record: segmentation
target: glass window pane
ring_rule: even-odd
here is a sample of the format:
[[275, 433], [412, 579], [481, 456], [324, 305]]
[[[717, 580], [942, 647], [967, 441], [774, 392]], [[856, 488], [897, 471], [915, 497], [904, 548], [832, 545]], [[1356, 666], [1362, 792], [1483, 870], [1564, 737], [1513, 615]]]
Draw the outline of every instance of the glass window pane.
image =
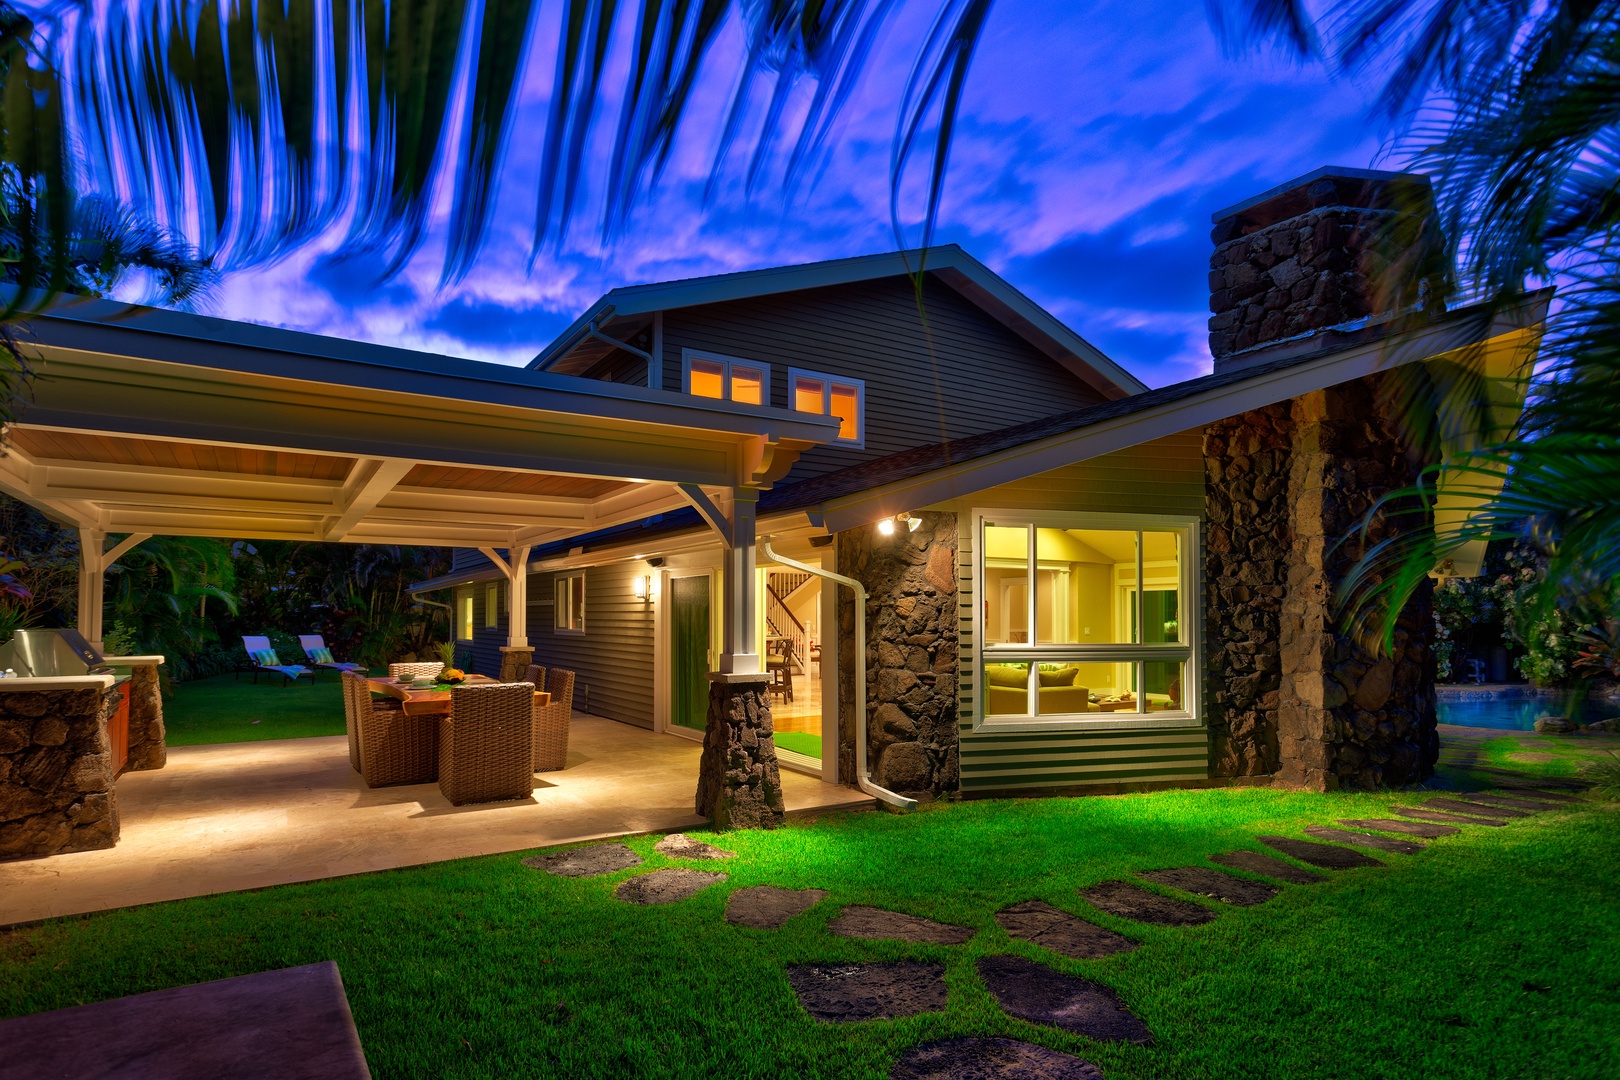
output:
[[986, 644], [1029, 644], [1028, 528], [1024, 526], [1005, 527], [986, 524], [984, 528], [984, 635]]
[[1143, 531], [1142, 548], [1144, 587], [1143, 598], [1143, 643], [1182, 642], [1180, 623], [1181, 616], [1179, 590], [1180, 570], [1179, 533]]
[[831, 388], [831, 415], [840, 418], [839, 439], [859, 439], [859, 395], [854, 387], [833, 384]]
[[1032, 665], [1026, 663], [1012, 664], [988, 663], [984, 666], [984, 711], [986, 716], [1029, 715], [1029, 682]]
[[584, 625], [585, 597], [585, 578], [582, 573], [571, 578], [571, 600], [570, 604], [571, 626], [575, 629], [583, 629]]
[[718, 362], [694, 359], [690, 363], [690, 391], [693, 395], [719, 399], [724, 398], [724, 365]]
[[1042, 528], [1037, 530], [1036, 617], [1039, 644], [1112, 644], [1132, 641], [1137, 534], [1134, 530], [1069, 530]]
[[1090, 700], [1091, 689], [1082, 678], [1082, 666], [1070, 663], [1041, 663], [1037, 673], [1037, 714], [1044, 715], [1077, 714], [1090, 711], [1092, 707]]
[[764, 400], [763, 371], [733, 364], [731, 372], [731, 399], [736, 402], [760, 405]]
[[1185, 711], [1183, 664], [1179, 661], [1152, 661], [1144, 664], [1145, 712]]
[[801, 376], [795, 378], [793, 392], [793, 407], [796, 411], [820, 414], [825, 413], [824, 384], [819, 380], [805, 378]]

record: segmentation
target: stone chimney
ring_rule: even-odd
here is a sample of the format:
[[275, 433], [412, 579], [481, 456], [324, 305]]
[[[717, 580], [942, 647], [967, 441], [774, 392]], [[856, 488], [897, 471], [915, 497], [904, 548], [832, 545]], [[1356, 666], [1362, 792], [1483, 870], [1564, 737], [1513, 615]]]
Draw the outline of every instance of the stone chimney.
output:
[[1318, 170], [1213, 214], [1212, 240], [1216, 246], [1210, 262], [1209, 344], [1217, 372], [1277, 355], [1278, 342], [1297, 342], [1305, 350], [1313, 337], [1329, 330], [1351, 332], [1380, 317], [1444, 304], [1449, 276], [1430, 182], [1426, 175], [1327, 167]]

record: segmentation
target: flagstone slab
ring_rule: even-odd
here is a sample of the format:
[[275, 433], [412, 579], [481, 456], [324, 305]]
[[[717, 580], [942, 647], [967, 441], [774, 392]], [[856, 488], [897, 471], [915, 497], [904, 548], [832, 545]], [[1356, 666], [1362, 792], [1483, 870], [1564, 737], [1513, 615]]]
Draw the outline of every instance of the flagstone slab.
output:
[[976, 929], [946, 924], [922, 917], [864, 905], [853, 905], [843, 909], [840, 915], [829, 923], [828, 930], [842, 937], [861, 939], [896, 939], [914, 943], [961, 944], [973, 938]]
[[1264, 854], [1249, 850], [1238, 850], [1209, 856], [1210, 862], [1267, 876], [1294, 884], [1311, 884], [1326, 880], [1324, 876]]
[[629, 878], [620, 884], [615, 891], [616, 898], [628, 903], [640, 905], [656, 905], [676, 902], [687, 898], [707, 887], [725, 880], [727, 875], [719, 872], [694, 870], [683, 868], [668, 868]]
[[888, 963], [833, 965], [802, 965], [787, 968], [787, 978], [802, 1007], [814, 1018], [831, 1022], [848, 1022], [905, 1017], [945, 1009], [947, 995], [942, 964], [901, 961]]
[[668, 857], [675, 858], [712, 860], [735, 858], [736, 852], [728, 851], [679, 833], [674, 833], [666, 836], [653, 846], [655, 851]]
[[1209, 897], [1237, 906], [1253, 906], [1270, 900], [1281, 892], [1274, 886], [1246, 879], [1240, 879], [1208, 867], [1186, 866], [1139, 872], [1138, 876], [1152, 882]]
[[1522, 794], [1526, 797], [1538, 800], [1563, 804], [1580, 804], [1589, 801], [1584, 798], [1571, 792], [1583, 789], [1551, 789], [1538, 787], [1501, 784], [1517, 794]]
[[1068, 1054], [1012, 1039], [963, 1037], [923, 1044], [906, 1051], [888, 1073], [889, 1080], [1103, 1080], [1103, 1074], [1097, 1066]]
[[1011, 937], [1031, 943], [1075, 959], [1096, 959], [1131, 951], [1139, 944], [1124, 936], [1066, 912], [1042, 901], [1032, 900], [1004, 908], [994, 917]]
[[1343, 830], [1327, 826], [1311, 825], [1303, 830], [1307, 835], [1317, 839], [1366, 847], [1399, 854], [1414, 854], [1423, 850], [1425, 845], [1415, 841], [1390, 837], [1368, 832]]
[[1502, 807], [1490, 806], [1456, 799], [1440, 797], [1425, 800], [1424, 807], [1439, 811], [1502, 819], [1513, 819], [1529, 817], [1528, 812]]
[[568, 877], [583, 877], [604, 875], [641, 865], [642, 858], [621, 842], [596, 845], [524, 859], [523, 865], [539, 869], [554, 875]]
[[1101, 910], [1120, 917], [1158, 925], [1183, 926], [1198, 925], [1212, 921], [1217, 916], [1214, 911], [1201, 905], [1155, 893], [1127, 882], [1107, 881], [1079, 890], [1085, 900]]
[[1380, 860], [1346, 847], [1278, 836], [1262, 835], [1256, 838], [1273, 849], [1317, 867], [1338, 870], [1367, 866], [1379, 866], [1384, 865]]
[[1053, 1026], [1101, 1041], [1146, 1044], [1152, 1040], [1147, 1026], [1127, 1008], [1110, 988], [1086, 979], [1064, 974], [1025, 958], [1009, 955], [981, 957], [977, 963], [979, 974], [1004, 1011], [1012, 1016], [1033, 1023]]
[[1418, 808], [1394, 806], [1390, 810], [1397, 814], [1419, 820], [1432, 822], [1492, 826], [1503, 826], [1507, 823], [1503, 820], [1481, 817], [1475, 817]]
[[1373, 829], [1435, 839], [1460, 833], [1462, 830], [1457, 826], [1387, 818], [1375, 819], [1339, 819], [1337, 824], [1357, 829]]
[[204, 1080], [369, 1080], [370, 1074], [336, 964], [329, 961], [139, 994], [0, 1021], [0, 1079], [25, 1080], [50, 1077], [77, 1080]]
[[1533, 812], [1547, 811], [1558, 808], [1555, 803], [1538, 795], [1526, 793], [1521, 797], [1507, 796], [1495, 793], [1483, 793], [1469, 792], [1460, 796], [1470, 802], [1510, 808]]
[[759, 929], [776, 929], [822, 900], [828, 895], [827, 890], [817, 889], [792, 890], [773, 886], [756, 886], [736, 890], [728, 897], [725, 914], [726, 921], [734, 924]]

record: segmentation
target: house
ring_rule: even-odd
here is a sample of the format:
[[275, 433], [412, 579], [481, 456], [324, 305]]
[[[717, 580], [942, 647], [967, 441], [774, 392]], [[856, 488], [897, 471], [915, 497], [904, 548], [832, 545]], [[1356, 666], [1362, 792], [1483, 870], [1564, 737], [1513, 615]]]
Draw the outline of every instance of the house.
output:
[[[803, 448], [780, 474], [749, 490], [677, 485], [686, 506], [513, 552], [495, 547], [458, 550], [451, 575], [418, 585], [418, 596], [450, 589], [458, 633], [479, 670], [502, 670], [502, 649], [531, 648], [534, 662], [576, 670], [579, 709], [708, 742], [699, 802], [713, 812], [718, 784], [748, 805], [720, 816], [769, 820], [771, 778], [780, 765], [867, 787], [888, 800], [1274, 779], [1320, 789], [1413, 782], [1431, 773], [1437, 752], [1429, 617], [1423, 596], [1403, 615], [1394, 656], [1380, 656], [1340, 632], [1330, 602], [1357, 549], [1337, 543], [1385, 493], [1410, 485], [1430, 459], [1406, 438], [1387, 393], [1391, 370], [1413, 363], [1483, 365], [1508, 407], [1520, 402], [1547, 297], [1510, 311], [1439, 307], [1439, 278], [1405, 296], [1380, 292], [1376, 272], [1394, 259], [1427, 259], [1435, 248], [1432, 193], [1421, 175], [1322, 169], [1216, 214], [1210, 272], [1213, 374], [1152, 390], [956, 247], [616, 289], [600, 299], [530, 365], [534, 370], [698, 401], [836, 420], [834, 437]], [[774, 740], [761, 740], [759, 702], [768, 698]], [[1402, 526], [1382, 520], [1372, 540]]]

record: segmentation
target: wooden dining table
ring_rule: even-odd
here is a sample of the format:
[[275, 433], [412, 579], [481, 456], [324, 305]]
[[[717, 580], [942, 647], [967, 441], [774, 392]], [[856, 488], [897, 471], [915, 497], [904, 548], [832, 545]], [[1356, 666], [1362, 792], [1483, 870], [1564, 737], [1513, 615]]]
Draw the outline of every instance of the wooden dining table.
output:
[[[369, 677], [366, 683], [372, 692], [383, 694], [401, 701], [404, 714], [413, 716], [449, 713], [451, 705], [451, 686], [436, 683], [423, 687], [391, 677]], [[471, 674], [460, 685], [496, 685], [499, 681], [486, 676]], [[550, 697], [548, 692], [535, 691], [535, 705], [549, 705]]]

